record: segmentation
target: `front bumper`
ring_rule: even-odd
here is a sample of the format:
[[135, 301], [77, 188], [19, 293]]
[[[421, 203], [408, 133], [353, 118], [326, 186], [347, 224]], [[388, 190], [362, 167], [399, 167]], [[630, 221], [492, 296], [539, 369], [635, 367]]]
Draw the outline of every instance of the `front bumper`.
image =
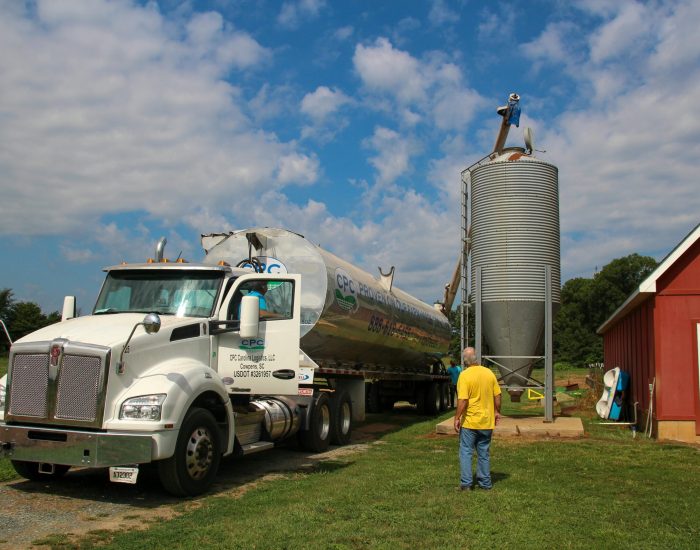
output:
[[22, 426], [9, 426], [0, 423], [0, 456], [14, 460], [89, 467], [103, 467], [152, 462], [153, 438], [149, 435], [120, 434], [116, 433], [99, 433], [82, 431]]

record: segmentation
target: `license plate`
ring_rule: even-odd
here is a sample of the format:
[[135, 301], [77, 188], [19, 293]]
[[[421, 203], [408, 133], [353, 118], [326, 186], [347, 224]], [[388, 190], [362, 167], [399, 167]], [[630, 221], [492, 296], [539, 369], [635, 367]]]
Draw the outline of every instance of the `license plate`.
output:
[[109, 467], [110, 480], [111, 482], [132, 484], [136, 484], [139, 471], [138, 467]]

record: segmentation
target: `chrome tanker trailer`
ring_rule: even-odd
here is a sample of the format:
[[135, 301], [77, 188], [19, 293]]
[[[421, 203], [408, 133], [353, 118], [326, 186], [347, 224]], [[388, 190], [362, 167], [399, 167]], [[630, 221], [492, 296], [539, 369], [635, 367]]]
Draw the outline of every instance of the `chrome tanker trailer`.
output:
[[273, 447], [276, 443], [296, 436], [304, 449], [317, 452], [326, 449], [329, 443], [346, 444], [350, 439], [353, 419], [364, 418], [366, 401], [371, 410], [392, 406], [397, 399], [412, 402], [430, 414], [447, 408], [447, 377], [442, 373], [439, 358], [447, 350], [449, 327], [442, 313], [392, 287], [393, 272], [376, 278], [324, 251], [297, 234], [277, 229], [255, 229], [201, 238], [207, 254], [204, 263], [170, 262], [164, 257], [164, 239], [156, 249], [156, 257], [144, 263], [115, 265], [106, 269], [107, 275], [91, 315], [76, 317], [74, 297], [65, 299], [62, 321], [25, 336], [11, 345], [8, 374], [0, 379], [0, 456], [8, 457], [20, 476], [46, 481], [66, 473], [72, 467], [109, 467], [111, 481], [135, 484], [141, 464], [154, 462], [164, 488], [175, 495], [194, 495], [205, 491], [214, 479], [221, 456], [250, 454]]
[[[370, 413], [389, 407], [399, 400], [411, 402], [431, 413], [445, 409], [447, 388], [440, 359], [447, 351], [450, 335], [450, 325], [442, 312], [393, 286], [394, 269], [375, 277], [316, 245], [300, 235], [283, 229], [269, 228], [255, 228], [223, 234], [202, 235], [202, 245], [206, 252], [205, 264], [228, 263], [272, 274], [296, 273], [302, 276], [301, 307], [301, 348], [318, 366], [317, 372], [336, 385], [346, 383], [353, 377], [368, 383], [365, 393]], [[362, 404], [359, 399], [354, 404], [358, 419], [362, 416]]]

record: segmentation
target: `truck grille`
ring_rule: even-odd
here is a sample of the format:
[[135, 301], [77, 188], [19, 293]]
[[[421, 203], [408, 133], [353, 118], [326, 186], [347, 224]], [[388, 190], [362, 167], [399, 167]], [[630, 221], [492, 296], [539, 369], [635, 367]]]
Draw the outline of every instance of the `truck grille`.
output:
[[48, 372], [49, 358], [48, 354], [28, 354], [15, 356], [12, 369], [13, 380], [18, 380], [12, 384], [10, 390], [11, 415], [27, 416], [45, 419], [47, 415], [47, 404]]
[[93, 422], [96, 418], [99, 390], [99, 384], [101, 376], [101, 362], [99, 358], [82, 356], [65, 355], [58, 379], [55, 418], [68, 419]]
[[[101, 424], [106, 380], [106, 369], [109, 364], [109, 350], [104, 348], [67, 342], [63, 346], [63, 351], [57, 366], [50, 366], [49, 355], [50, 343], [43, 343], [47, 353], [24, 353], [22, 349], [13, 349], [11, 360], [10, 381], [8, 400], [8, 421], [21, 421], [65, 425], [78, 425], [88, 427], [97, 427]], [[27, 344], [26, 347], [38, 348], [38, 344]]]

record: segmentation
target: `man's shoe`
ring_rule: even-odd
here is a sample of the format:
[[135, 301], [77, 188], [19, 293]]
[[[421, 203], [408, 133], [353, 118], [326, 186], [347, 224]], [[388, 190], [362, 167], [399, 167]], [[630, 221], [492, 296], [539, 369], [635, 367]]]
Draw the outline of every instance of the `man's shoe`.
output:
[[458, 486], [456, 489], [456, 491], [472, 491], [472, 487], [470, 486]]
[[493, 487], [492, 486], [488, 487], [478, 486], [479, 489], [483, 490], [488, 491], [492, 490]]

